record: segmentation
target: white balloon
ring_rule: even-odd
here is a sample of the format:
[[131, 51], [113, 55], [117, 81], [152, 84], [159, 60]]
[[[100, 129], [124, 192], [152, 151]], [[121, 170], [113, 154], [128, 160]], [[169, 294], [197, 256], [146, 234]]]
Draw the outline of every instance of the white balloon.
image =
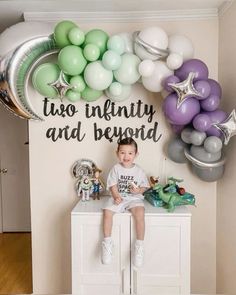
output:
[[0, 38], [0, 56], [4, 56], [5, 55], [9, 52], [15, 49], [20, 45], [25, 42], [31, 39], [42, 36], [48, 36], [52, 34], [53, 30], [53, 24], [41, 22], [22, 22], [14, 25], [8, 28], [1, 33]]
[[124, 52], [129, 53], [134, 53], [133, 42], [133, 40], [132, 33], [123, 32], [123, 33], [118, 34], [118, 36], [119, 36], [123, 39], [125, 47], [124, 50]]
[[[159, 49], [167, 49], [168, 45], [168, 36], [164, 30], [162, 28], [158, 27], [149, 27], [139, 32], [138, 37], [143, 41], [149, 45], [155, 47]], [[134, 45], [135, 52], [142, 60], [147, 59], [156, 60], [157, 58], [156, 56], [149, 53], [141, 46], [137, 44]]]
[[194, 48], [192, 43], [190, 39], [183, 35], [174, 34], [170, 36], [169, 37], [169, 42], [168, 49], [169, 49], [171, 53], [177, 53], [183, 56], [183, 61], [185, 61], [192, 58], [194, 55]]
[[140, 75], [144, 77], [148, 77], [152, 75], [154, 71], [155, 67], [155, 65], [153, 61], [151, 60], [144, 60], [139, 64], [139, 68], [138, 68]]
[[174, 70], [178, 69], [179, 68], [180, 68], [183, 63], [183, 59], [182, 55], [181, 55], [177, 53], [170, 53], [166, 60], [167, 65], [169, 69]]
[[155, 64], [155, 68], [153, 73], [152, 76], [148, 77], [142, 77], [143, 86], [148, 90], [152, 92], [158, 92], [162, 91], [163, 88], [162, 83], [163, 79], [171, 75], [173, 75], [173, 71], [168, 68], [165, 62], [161, 61], [155, 61], [154, 64]]

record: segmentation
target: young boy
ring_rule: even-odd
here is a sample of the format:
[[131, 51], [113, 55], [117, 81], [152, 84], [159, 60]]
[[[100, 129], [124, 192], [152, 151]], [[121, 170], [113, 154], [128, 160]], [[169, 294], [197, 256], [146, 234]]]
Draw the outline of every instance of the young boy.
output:
[[138, 267], [142, 266], [143, 262], [144, 247], [143, 243], [145, 230], [143, 193], [149, 186], [148, 180], [142, 169], [134, 163], [134, 161], [138, 154], [138, 149], [137, 144], [131, 137], [122, 139], [118, 142], [117, 155], [119, 162], [110, 170], [107, 181], [107, 187], [111, 193], [111, 197], [108, 202], [108, 203], [103, 209], [103, 227], [104, 239], [102, 243], [102, 264], [110, 264], [112, 259], [113, 242], [111, 238], [113, 215], [115, 213], [125, 212], [125, 210], [130, 210], [135, 220], [136, 238], [133, 261], [135, 266]]

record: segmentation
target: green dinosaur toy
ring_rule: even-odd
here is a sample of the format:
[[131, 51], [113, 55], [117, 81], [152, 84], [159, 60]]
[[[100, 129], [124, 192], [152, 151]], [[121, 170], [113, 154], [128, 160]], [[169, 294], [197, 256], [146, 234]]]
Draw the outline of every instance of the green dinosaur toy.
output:
[[[160, 184], [156, 184], [153, 188], [153, 190], [157, 193], [159, 197], [166, 205], [168, 212], [173, 212], [175, 208], [175, 206], [184, 205], [195, 205], [195, 198], [192, 194], [186, 193], [183, 195], [181, 195], [177, 192], [169, 191], [167, 187]], [[171, 182], [174, 180], [173, 179], [170, 180], [171, 184], [175, 184]]]

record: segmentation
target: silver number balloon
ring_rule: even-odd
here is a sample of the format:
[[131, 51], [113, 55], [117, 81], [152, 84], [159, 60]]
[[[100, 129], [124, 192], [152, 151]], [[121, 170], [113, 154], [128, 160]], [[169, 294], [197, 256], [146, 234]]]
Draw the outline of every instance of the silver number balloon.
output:
[[16, 115], [22, 118], [38, 120], [42, 120], [42, 118], [34, 112], [30, 98], [26, 96], [26, 92], [25, 90], [27, 86], [26, 80], [29, 72], [36, 62], [39, 62], [40, 59], [48, 55], [58, 52], [55, 42], [52, 36], [43, 36], [39, 37], [33, 38], [25, 42], [20, 45], [14, 50], [6, 55], [5, 57], [0, 60], [0, 101], [8, 110], [12, 112]]

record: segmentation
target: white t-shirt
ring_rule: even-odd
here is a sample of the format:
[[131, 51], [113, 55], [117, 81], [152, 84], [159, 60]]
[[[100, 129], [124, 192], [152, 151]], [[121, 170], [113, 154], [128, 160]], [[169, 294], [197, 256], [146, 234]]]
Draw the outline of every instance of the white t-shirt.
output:
[[146, 187], [148, 188], [150, 186], [147, 177], [141, 167], [136, 164], [135, 164], [130, 168], [126, 168], [124, 167], [119, 163], [113, 166], [113, 167], [110, 171], [107, 180], [107, 189], [109, 190], [111, 186], [117, 185], [118, 191], [121, 195], [123, 197], [128, 197], [132, 196], [133, 197], [143, 198], [145, 197], [141, 194], [134, 194], [130, 193], [130, 187], [133, 183], [139, 187]]

